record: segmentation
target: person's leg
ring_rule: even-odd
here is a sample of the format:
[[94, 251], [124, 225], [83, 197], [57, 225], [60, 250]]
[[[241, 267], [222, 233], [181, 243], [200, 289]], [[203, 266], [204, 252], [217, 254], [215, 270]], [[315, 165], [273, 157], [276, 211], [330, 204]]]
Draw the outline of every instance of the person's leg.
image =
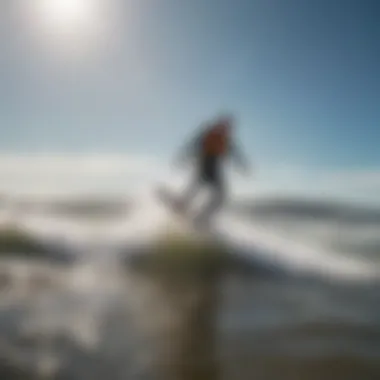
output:
[[197, 218], [197, 221], [201, 222], [205, 222], [209, 220], [218, 210], [220, 210], [224, 203], [225, 199], [225, 187], [223, 179], [221, 173], [216, 166], [216, 171], [212, 172], [207, 181], [208, 186], [210, 187], [212, 192], [211, 196], [211, 200], [209, 202], [200, 213]]
[[184, 191], [180, 198], [179, 199], [178, 206], [182, 212], [186, 212], [186, 211], [197, 194], [199, 190], [200, 186], [200, 183], [199, 176], [195, 175], [191, 180], [190, 184], [188, 186]]
[[179, 208], [184, 212], [187, 210], [191, 203], [198, 193], [201, 188], [207, 180], [209, 176], [210, 168], [212, 165], [212, 160], [208, 157], [204, 156], [200, 156], [197, 161], [194, 174], [189, 185], [185, 190], [180, 198], [179, 202]]
[[212, 190], [211, 200], [208, 204], [205, 209], [205, 215], [206, 217], [210, 217], [216, 213], [223, 206], [225, 199], [225, 188], [222, 179], [218, 179], [211, 182], [210, 181], [210, 186]]

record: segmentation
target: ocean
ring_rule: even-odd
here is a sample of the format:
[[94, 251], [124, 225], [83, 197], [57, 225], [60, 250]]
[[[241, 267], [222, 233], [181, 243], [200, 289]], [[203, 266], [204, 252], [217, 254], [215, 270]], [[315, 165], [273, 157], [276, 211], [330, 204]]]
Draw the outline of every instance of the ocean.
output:
[[[153, 257], [155, 240], [164, 232], [175, 229], [176, 221], [152, 201], [145, 200], [117, 208], [118, 212], [103, 218], [87, 218], [44, 206], [21, 211], [8, 205], [1, 212], [4, 227], [11, 222], [43, 243], [50, 255], [35, 260], [3, 254], [0, 265], [0, 378], [13, 379], [209, 379], [307, 379], [380, 379], [380, 210], [331, 202], [291, 199], [271, 199], [259, 202], [246, 201], [232, 205], [215, 222], [215, 234], [226, 253], [237, 265], [208, 265], [209, 261], [201, 261], [195, 266], [184, 265], [178, 257], [191, 248], [173, 248], [176, 266], [164, 259], [161, 266], [135, 265], [137, 257]], [[68, 257], [66, 261], [57, 259], [57, 252]]]

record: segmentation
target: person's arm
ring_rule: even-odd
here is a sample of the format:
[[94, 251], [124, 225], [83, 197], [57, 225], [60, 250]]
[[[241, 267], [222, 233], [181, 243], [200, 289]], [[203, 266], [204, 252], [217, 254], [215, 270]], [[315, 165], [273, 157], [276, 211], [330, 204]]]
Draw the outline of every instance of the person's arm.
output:
[[195, 154], [197, 149], [199, 148], [201, 140], [203, 136], [203, 132], [201, 131], [197, 131], [197, 133], [188, 141], [181, 147], [179, 152], [176, 156], [173, 162], [177, 165], [181, 165], [184, 163]]
[[230, 153], [231, 157], [234, 161], [239, 167], [239, 168], [243, 170], [244, 174], [251, 174], [252, 170], [251, 166], [249, 163], [247, 158], [239, 148], [236, 143], [232, 142], [230, 148]]

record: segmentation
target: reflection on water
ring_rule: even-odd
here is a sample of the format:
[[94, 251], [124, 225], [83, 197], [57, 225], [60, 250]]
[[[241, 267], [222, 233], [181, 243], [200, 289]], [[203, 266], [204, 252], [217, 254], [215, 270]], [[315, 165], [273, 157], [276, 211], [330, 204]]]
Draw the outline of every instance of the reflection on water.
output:
[[[236, 271], [232, 272], [223, 265], [224, 259], [203, 260], [198, 255], [195, 265], [181, 265], [183, 258], [170, 257], [156, 261], [155, 256], [148, 256], [137, 265], [92, 265], [61, 269], [55, 267], [29, 268], [27, 279], [14, 278], [11, 285], [0, 293], [0, 379], [58, 379], [62, 380], [183, 379], [274, 379], [291, 380], [299, 378], [317, 380], [378, 379], [380, 372], [380, 328], [379, 289], [375, 287], [336, 286], [287, 278], [274, 278]], [[42, 274], [51, 280], [44, 282], [44, 289], [29, 288], [28, 281], [33, 281]]]
[[[0, 326], [0, 363], [4, 359], [4, 364], [0, 366], [0, 374], [9, 379], [29, 378], [34, 374], [40, 378], [81, 379], [103, 379], [109, 377], [113, 379], [135, 378], [190, 379], [218, 379], [218, 365], [217, 320], [221, 297], [220, 283], [223, 271], [222, 266], [200, 261], [190, 270], [186, 267], [174, 269], [170, 264], [153, 268], [147, 264], [134, 269], [119, 266], [74, 266], [70, 269], [37, 265], [20, 267], [20, 263], [9, 263], [8, 269], [11, 280], [1, 293]], [[28, 284], [48, 278], [39, 289], [33, 290]], [[24, 268], [25, 277], [21, 278], [13, 275]]]
[[221, 281], [223, 274], [223, 268], [218, 265], [212, 268], [198, 265], [195, 269], [182, 273], [173, 272], [172, 268], [168, 270], [162, 267], [153, 271], [139, 271], [139, 281], [147, 282], [149, 291], [145, 295], [146, 301], [137, 318], [144, 316], [144, 321], [139, 325], [145, 331], [151, 331], [150, 342], [149, 346], [155, 348], [152, 366], [156, 375], [163, 379], [190, 380], [190, 379], [211, 380], [219, 379], [218, 356], [218, 314], [221, 298]]
[[[22, 255], [17, 260], [9, 258], [0, 261], [0, 379], [117, 380], [171, 379], [175, 380], [206, 379], [319, 380], [380, 379], [380, 289], [377, 283], [357, 284], [332, 275], [329, 282], [317, 271], [310, 277], [301, 270], [290, 273], [280, 265], [269, 265], [260, 259], [264, 254], [257, 249], [250, 252], [250, 266], [237, 255], [228, 255], [217, 250], [177, 247], [166, 250], [164, 256], [150, 250], [133, 255], [134, 250], [147, 249], [126, 241], [151, 236], [152, 215], [150, 208], [139, 220], [100, 224], [69, 224], [65, 219], [41, 221], [37, 218], [25, 219], [23, 226], [28, 226], [27, 232], [49, 243], [45, 252], [38, 260], [25, 261]], [[333, 260], [328, 251], [318, 257], [308, 256], [301, 250], [300, 257], [303, 261], [314, 260], [323, 263]], [[287, 256], [290, 267], [296, 266], [298, 256], [290, 249], [278, 252], [279, 257]], [[345, 273], [345, 259], [342, 255], [334, 268]], [[64, 264], [57, 252], [69, 252], [72, 259]], [[129, 260], [121, 262], [119, 253], [120, 249]], [[302, 221], [296, 225], [306, 230], [310, 226]], [[258, 232], [256, 228], [246, 230], [249, 236]], [[287, 219], [284, 226], [294, 226]], [[226, 225], [226, 234], [232, 226]]]

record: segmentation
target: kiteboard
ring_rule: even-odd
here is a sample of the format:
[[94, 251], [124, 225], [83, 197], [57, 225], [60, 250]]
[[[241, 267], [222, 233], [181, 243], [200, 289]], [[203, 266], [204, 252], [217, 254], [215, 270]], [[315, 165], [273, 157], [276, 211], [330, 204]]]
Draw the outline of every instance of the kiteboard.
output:
[[201, 222], [190, 210], [183, 207], [180, 197], [176, 195], [173, 191], [163, 186], [159, 186], [156, 190], [156, 195], [159, 200], [176, 216], [176, 221], [191, 232], [199, 234], [199, 233], [204, 234], [208, 231], [209, 223], [205, 222]]

